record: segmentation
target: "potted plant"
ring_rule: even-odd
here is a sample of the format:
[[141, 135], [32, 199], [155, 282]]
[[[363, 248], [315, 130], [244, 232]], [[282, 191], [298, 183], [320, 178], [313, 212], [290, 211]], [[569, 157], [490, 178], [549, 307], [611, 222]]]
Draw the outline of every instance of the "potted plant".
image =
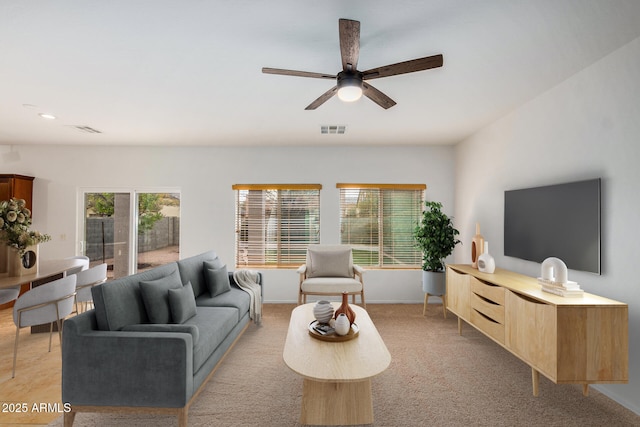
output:
[[451, 255], [456, 244], [461, 243], [456, 237], [460, 232], [453, 227], [452, 219], [442, 212], [442, 203], [425, 200], [425, 208], [420, 223], [416, 225], [413, 235], [416, 245], [423, 253], [422, 263], [423, 277], [423, 291], [431, 295], [444, 295], [446, 292], [444, 268], [444, 261], [447, 256]]

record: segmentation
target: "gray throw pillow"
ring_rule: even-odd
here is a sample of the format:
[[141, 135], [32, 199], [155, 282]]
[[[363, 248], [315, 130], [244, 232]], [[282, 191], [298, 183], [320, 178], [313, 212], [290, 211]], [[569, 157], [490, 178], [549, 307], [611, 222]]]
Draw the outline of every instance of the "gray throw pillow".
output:
[[204, 270], [205, 269], [209, 268], [212, 269], [217, 269], [221, 268], [225, 265], [219, 257], [214, 258], [216, 259], [211, 260], [207, 260], [203, 261]]
[[189, 282], [183, 287], [175, 289], [169, 289], [168, 292], [169, 304], [173, 322], [179, 324], [183, 323], [187, 320], [196, 315], [196, 302], [191, 283]]
[[151, 323], [162, 324], [171, 323], [171, 315], [169, 305], [168, 290], [182, 287], [180, 276], [177, 268], [173, 273], [160, 279], [149, 281], [140, 281], [140, 289], [144, 305], [149, 319]]
[[225, 265], [220, 268], [216, 269], [210, 268], [205, 268], [205, 276], [207, 287], [211, 296], [211, 298], [231, 290], [230, 285], [229, 277], [226, 265]]

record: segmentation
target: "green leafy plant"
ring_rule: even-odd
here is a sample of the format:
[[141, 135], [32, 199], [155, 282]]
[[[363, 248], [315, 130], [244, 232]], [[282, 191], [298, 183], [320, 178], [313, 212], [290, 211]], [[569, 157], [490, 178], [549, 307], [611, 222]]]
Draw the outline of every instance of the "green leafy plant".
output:
[[26, 203], [24, 199], [18, 199], [12, 198], [9, 200], [0, 201], [0, 241], [10, 247], [17, 249], [20, 256], [24, 255], [27, 247], [50, 240], [51, 236], [29, 229], [32, 223], [31, 216], [31, 211], [26, 207]]
[[154, 193], [139, 194], [138, 213], [139, 211], [138, 233], [143, 234], [144, 232], [152, 230], [156, 222], [161, 220], [164, 216], [160, 211], [162, 208], [161, 195]]
[[415, 227], [413, 235], [417, 248], [421, 250], [423, 255], [422, 262], [422, 269], [426, 271], [444, 271], [444, 259], [452, 253], [456, 244], [461, 243], [456, 237], [460, 232], [453, 227], [452, 219], [442, 212], [442, 204], [438, 202], [426, 201], [422, 218], [419, 224]]

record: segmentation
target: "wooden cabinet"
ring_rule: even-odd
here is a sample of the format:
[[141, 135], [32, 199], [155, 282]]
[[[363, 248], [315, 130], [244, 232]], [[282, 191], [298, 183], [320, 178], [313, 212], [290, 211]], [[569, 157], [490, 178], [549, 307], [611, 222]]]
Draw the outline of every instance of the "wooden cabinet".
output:
[[[30, 210], [32, 210], [32, 201], [33, 183], [34, 177], [12, 174], [0, 174], [0, 201], [4, 200], [8, 200], [13, 197], [17, 198], [24, 199], [26, 203], [26, 207]], [[7, 247], [0, 243], [0, 274], [3, 274], [7, 272]], [[14, 306], [14, 301], [0, 305], [0, 310]], [[28, 286], [23, 286], [21, 292], [25, 292], [28, 288]]]
[[[470, 276], [459, 273], [452, 269], [447, 268], [446, 277], [447, 288], [446, 293], [447, 297], [446, 300], [447, 308], [460, 318], [469, 319], [470, 303], [469, 305], [470, 295]], [[461, 322], [459, 321], [458, 326], [461, 327]]]
[[23, 199], [26, 201], [26, 207], [32, 211], [32, 199], [33, 183], [34, 177], [12, 174], [0, 174], [0, 201], [4, 200], [8, 200], [13, 197]]
[[483, 273], [467, 265], [448, 265], [447, 278], [448, 309], [458, 316], [458, 329], [461, 334], [464, 320], [532, 367], [533, 394], [538, 395], [538, 384], [540, 372], [555, 383], [582, 383], [584, 395], [588, 394], [588, 385], [594, 383], [628, 383], [628, 304], [586, 293], [581, 298], [565, 298], [542, 291], [536, 279], [498, 268], [493, 274]]

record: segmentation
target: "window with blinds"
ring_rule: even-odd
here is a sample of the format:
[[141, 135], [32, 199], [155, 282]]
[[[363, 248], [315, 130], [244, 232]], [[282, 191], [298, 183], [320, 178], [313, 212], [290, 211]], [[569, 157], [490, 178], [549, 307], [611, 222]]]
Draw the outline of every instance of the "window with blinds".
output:
[[305, 263], [307, 245], [319, 243], [320, 207], [320, 196], [321, 184], [287, 184], [267, 185], [239, 184], [232, 187], [236, 192], [236, 268], [255, 267], [294, 267]]
[[422, 255], [415, 246], [412, 232], [421, 219], [424, 191], [427, 185], [419, 184], [337, 184], [340, 194], [340, 243], [352, 245], [353, 251], [354, 263], [364, 266], [384, 268], [420, 268]]

